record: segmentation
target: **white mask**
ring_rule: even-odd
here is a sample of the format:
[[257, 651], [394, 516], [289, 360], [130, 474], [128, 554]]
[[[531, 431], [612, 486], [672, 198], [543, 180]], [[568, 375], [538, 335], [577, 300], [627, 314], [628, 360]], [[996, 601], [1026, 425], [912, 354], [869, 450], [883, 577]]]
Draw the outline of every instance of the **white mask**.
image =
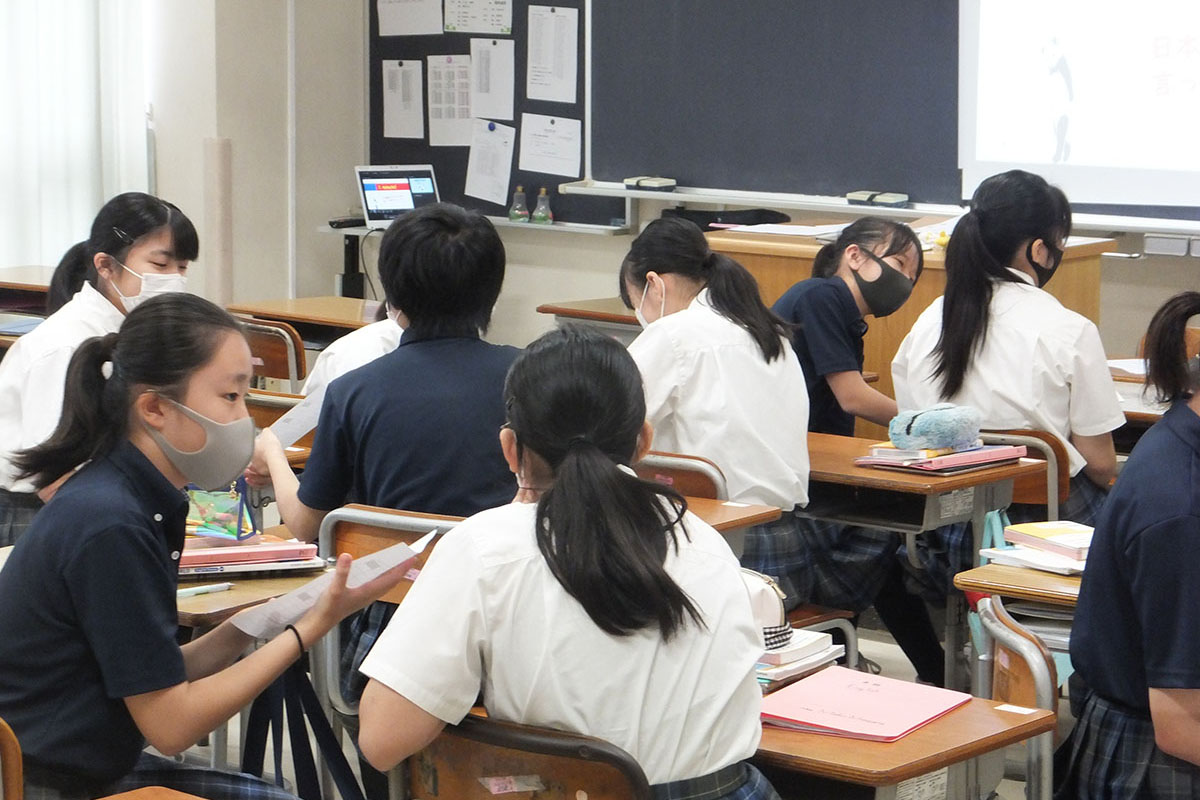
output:
[[[644, 286], [642, 295], [638, 305], [635, 311], [635, 316], [638, 322], [643, 329], [647, 327], [650, 323], [646, 320], [642, 311], [642, 307], [644, 304], [647, 291], [649, 287], [648, 279]], [[665, 290], [664, 288], [658, 320], [665, 316]]]
[[186, 276], [182, 274], [137, 273], [118, 260], [117, 263], [127, 271], [139, 277], [141, 281], [141, 290], [137, 295], [127, 296], [123, 295], [117, 287], [115, 282], [110, 279], [110, 284], [121, 300], [126, 312], [130, 312], [143, 302], [151, 297], [163, 294], [186, 291]]

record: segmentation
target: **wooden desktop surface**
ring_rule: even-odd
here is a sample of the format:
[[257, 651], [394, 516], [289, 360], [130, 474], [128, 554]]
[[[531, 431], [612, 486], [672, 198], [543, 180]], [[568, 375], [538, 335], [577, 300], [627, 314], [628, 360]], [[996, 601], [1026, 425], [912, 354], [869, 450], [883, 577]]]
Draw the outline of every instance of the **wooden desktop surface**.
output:
[[226, 591], [180, 598], [176, 601], [179, 626], [194, 628], [212, 628], [242, 610], [290, 592], [317, 577], [319, 573], [305, 570], [302, 574], [283, 577], [253, 577], [243, 573], [224, 574], [216, 573], [190, 577], [179, 585], [181, 589], [189, 586], [228, 582], [233, 584], [232, 588]]
[[1007, 746], [1054, 729], [1056, 718], [1054, 712], [1039, 709], [1027, 714], [998, 710], [999, 703], [973, 697], [967, 704], [893, 742], [871, 742], [765, 726], [755, 760], [788, 770], [869, 786], [889, 786]]
[[706, 498], [688, 497], [687, 502], [690, 511], [719, 532], [739, 529], [778, 520], [782, 513], [778, 507], [736, 503]]
[[373, 316], [367, 310], [363, 299], [335, 296], [318, 296], [301, 298], [270, 300], [231, 304], [226, 308], [232, 312], [260, 318], [296, 323], [318, 325], [353, 330], [374, 322]]
[[44, 293], [47, 291], [55, 270], [54, 266], [31, 266], [22, 266], [0, 267], [0, 289], [7, 289], [23, 291]]
[[1042, 602], [1072, 608], [1076, 607], [1082, 577], [1061, 575], [1022, 567], [990, 564], [960, 572], [954, 578], [954, 585], [960, 590], [1001, 596], [1020, 600]]

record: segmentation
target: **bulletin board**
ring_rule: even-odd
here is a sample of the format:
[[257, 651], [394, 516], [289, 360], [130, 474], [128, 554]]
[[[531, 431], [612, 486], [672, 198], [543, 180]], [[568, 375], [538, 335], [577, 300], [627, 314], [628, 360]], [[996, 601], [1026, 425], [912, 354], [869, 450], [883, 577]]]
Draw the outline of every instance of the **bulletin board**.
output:
[[[624, 202], [616, 199], [557, 194], [557, 185], [577, 178], [560, 175], [519, 170], [521, 114], [527, 113], [584, 120], [585, 94], [585, 0], [563, 0], [552, 4], [513, 0], [511, 35], [451, 32], [434, 35], [380, 36], [379, 6], [375, 0], [368, 0], [369, 16], [368, 80], [369, 90], [369, 156], [372, 164], [406, 164], [429, 163], [434, 166], [441, 198], [492, 216], [506, 216], [515, 186], [523, 185], [529, 210], [533, 212], [539, 188], [545, 186], [550, 196], [552, 211], [556, 221], [609, 224], [624, 218]], [[468, 146], [432, 146], [429, 141], [428, 59], [432, 57], [470, 54], [471, 39], [508, 38], [514, 40], [514, 112], [512, 120], [495, 119], [496, 123], [517, 128], [508, 198], [502, 205], [465, 194], [469, 150]], [[528, 65], [528, 21], [530, 5], [578, 9], [577, 56], [575, 103], [566, 103], [527, 99], [526, 76]], [[416, 58], [423, 62], [422, 92], [424, 97], [425, 133], [422, 139], [384, 137], [383, 70], [384, 61], [403, 61]], [[583, 122], [584, 138], [590, 133]]]

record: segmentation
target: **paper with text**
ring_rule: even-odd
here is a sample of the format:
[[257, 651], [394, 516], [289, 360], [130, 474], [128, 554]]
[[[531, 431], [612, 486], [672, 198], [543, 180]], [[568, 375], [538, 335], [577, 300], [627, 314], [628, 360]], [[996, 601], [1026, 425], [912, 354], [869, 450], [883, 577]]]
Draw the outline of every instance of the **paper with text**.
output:
[[439, 34], [443, 32], [442, 0], [377, 0], [377, 7], [379, 23], [379, 32], [380, 36]]
[[445, 0], [445, 32], [490, 33], [507, 35], [512, 33], [512, 0]]
[[526, 113], [522, 115], [519, 166], [521, 170], [573, 177], [579, 177], [582, 147], [582, 128], [580, 120]]
[[578, 10], [573, 8], [531, 5], [528, 10], [528, 46], [526, 95], [528, 99], [570, 103], [576, 103], [578, 48]]
[[422, 72], [422, 63], [419, 59], [403, 61], [382, 60], [383, 82], [384, 138], [424, 138], [424, 126]]
[[429, 144], [433, 146], [470, 146], [472, 134], [470, 96], [471, 71], [469, 55], [439, 55], [428, 57]]
[[[235, 627], [254, 638], [263, 639], [271, 638], [283, 631], [288, 624], [293, 624], [314, 606], [334, 578], [333, 571], [327, 571], [319, 577], [283, 596], [243, 611], [234, 616], [231, 621]], [[357, 587], [377, 577], [393, 567], [415, 558], [442, 532], [435, 528], [411, 545], [400, 543], [354, 560], [347, 581], [348, 588]]]
[[476, 118], [473, 122], [473, 132], [466, 176], [464, 194], [501, 205], [507, 204], [516, 133], [513, 127]]
[[275, 421], [270, 428], [279, 440], [281, 445], [286, 449], [316, 427], [319, 417], [325, 391], [324, 386], [314, 394], [307, 396]]
[[500, 39], [471, 39], [471, 112], [474, 117], [491, 119], [512, 120], [514, 115], [515, 67], [515, 45], [512, 40]]

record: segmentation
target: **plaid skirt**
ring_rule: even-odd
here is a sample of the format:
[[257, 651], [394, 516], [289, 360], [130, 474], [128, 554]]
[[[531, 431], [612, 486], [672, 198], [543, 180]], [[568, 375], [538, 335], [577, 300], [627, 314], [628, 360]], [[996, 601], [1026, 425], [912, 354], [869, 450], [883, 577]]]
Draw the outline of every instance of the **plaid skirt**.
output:
[[340, 687], [343, 699], [349, 704], [357, 704], [369, 679], [358, 669], [398, 608], [397, 604], [378, 601], [371, 604], [361, 611], [349, 617], [341, 623], [342, 652], [340, 656]]
[[785, 607], [790, 610], [801, 604], [811, 603], [858, 612], [871, 606], [892, 568], [901, 537], [895, 533], [868, 529], [808, 518], [787, 512], [777, 521], [752, 527], [747, 530], [741, 564], [775, 578], [786, 595]]
[[[978, 553], [975, 548], [972, 523], [964, 522], [945, 526], [920, 534], [916, 539], [917, 556], [922, 568], [918, 570], [908, 563], [906, 546], [901, 545], [898, 552], [906, 569], [906, 586], [910, 591], [923, 597], [928, 601], [941, 604], [953, 589], [953, 578], [958, 572], [977, 566]], [[1107, 496], [1107, 492], [1080, 473], [1071, 480], [1069, 497], [1059, 508], [1059, 518], [1093, 526]], [[1007, 510], [1008, 519], [1013, 523], [1046, 520], [1046, 509], [1045, 505], [1013, 504]]]
[[[1179, 800], [1200, 798], [1200, 767], [1166, 754], [1156, 746], [1153, 727], [1149, 718], [1106, 700], [1088, 689], [1079, 681], [1072, 680], [1072, 705], [1081, 704], [1074, 729], [1055, 754], [1055, 800], [1123, 800], [1137, 798], [1149, 800]], [[1075, 696], [1081, 692], [1081, 701]]]
[[241, 773], [224, 772], [182, 763], [148, 753], [142, 753], [133, 772], [105, 787], [91, 789], [72, 786], [60, 776], [44, 774], [35, 769], [26, 771], [23, 797], [27, 800], [83, 800], [153, 786], [162, 786], [212, 800], [296, 800], [295, 796], [285, 790], [259, 778]]

